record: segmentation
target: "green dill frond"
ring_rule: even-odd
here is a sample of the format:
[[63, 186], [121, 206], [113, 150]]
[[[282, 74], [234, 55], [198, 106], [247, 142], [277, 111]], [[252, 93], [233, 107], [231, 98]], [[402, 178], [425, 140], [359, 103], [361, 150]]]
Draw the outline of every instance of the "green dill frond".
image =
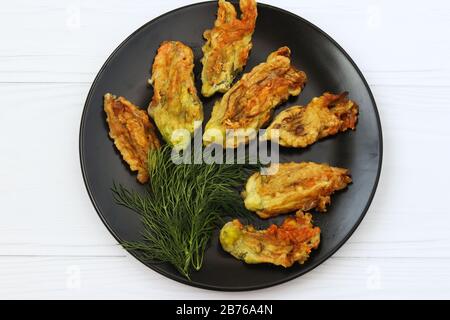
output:
[[136, 242], [127, 242], [122, 244], [125, 248], [136, 251], [144, 260], [151, 262], [169, 262], [184, 276], [189, 279], [190, 272], [201, 268], [203, 262], [204, 254], [212, 234], [219, 224], [228, 218], [249, 215], [243, 204], [239, 191], [249, 175], [257, 166], [237, 164], [176, 164], [171, 161], [172, 148], [166, 146], [158, 150], [151, 150], [148, 156], [148, 167], [150, 178], [148, 191], [142, 194], [120, 185], [114, 184], [112, 190], [115, 202], [139, 213], [143, 226], [142, 241]]

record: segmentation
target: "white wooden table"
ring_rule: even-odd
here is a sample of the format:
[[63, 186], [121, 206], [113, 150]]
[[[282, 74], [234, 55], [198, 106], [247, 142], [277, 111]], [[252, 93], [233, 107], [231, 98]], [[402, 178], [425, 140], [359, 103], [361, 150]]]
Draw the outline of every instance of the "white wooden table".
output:
[[165, 12], [193, 2], [188, 0], [132, 1], [106, 0], [96, 1], [19, 0], [2, 2], [0, 9], [0, 95], [1, 99], [0, 114], [0, 298], [221, 298], [226, 299], [393, 298], [450, 298], [450, 176], [449, 172], [450, 158], [450, 6], [447, 1], [392, 1], [290, 0], [266, 1], [302, 16], [326, 31], [352, 56], [367, 78], [378, 104], [384, 132], [384, 158], [382, 177], [373, 203], [364, 221], [348, 242], [328, 261], [303, 277], [269, 289], [238, 293], [213, 292], [187, 286], [165, 278], [142, 265], [119, 246], [100, 221], [89, 199], [82, 180], [78, 152], [78, 131], [83, 105], [92, 81], [105, 60], [118, 44], [141, 25]]

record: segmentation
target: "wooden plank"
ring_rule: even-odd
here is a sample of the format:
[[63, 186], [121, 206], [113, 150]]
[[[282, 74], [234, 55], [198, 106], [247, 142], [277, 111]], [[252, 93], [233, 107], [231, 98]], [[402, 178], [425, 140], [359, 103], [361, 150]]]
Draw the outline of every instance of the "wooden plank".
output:
[[20, 258], [2, 257], [0, 261], [0, 298], [69, 299], [147, 299], [151, 298], [166, 299], [271, 299], [338, 299], [348, 298], [363, 299], [423, 298], [448, 299], [450, 290], [449, 259], [356, 258], [352, 259], [332, 258], [308, 274], [284, 284], [267, 289], [249, 292], [216, 292], [189, 287], [166, 278], [148, 269], [131, 257], [123, 258]]
[[[41, 1], [39, 6], [31, 0], [20, 0], [0, 11], [0, 28], [15, 32], [5, 32], [2, 40], [7, 44], [0, 52], [0, 82], [91, 82], [109, 55], [125, 38], [140, 26], [163, 13], [193, 2], [184, 0], [123, 2], [118, 0], [84, 1], [72, 1], [64, 2], [53, 0]], [[450, 9], [445, 1], [435, 1], [431, 7], [424, 1], [410, 1], [406, 4], [400, 1], [388, 1], [370, 2], [321, 0], [312, 2], [308, 1], [287, 0], [276, 2], [278, 6], [304, 17], [322, 28], [339, 42], [355, 60], [368, 78], [369, 83], [376, 85], [441, 86], [450, 86], [448, 53], [450, 49], [450, 43], [442, 40], [441, 30], [445, 30], [450, 18]], [[399, 16], [405, 18], [399, 24]]]

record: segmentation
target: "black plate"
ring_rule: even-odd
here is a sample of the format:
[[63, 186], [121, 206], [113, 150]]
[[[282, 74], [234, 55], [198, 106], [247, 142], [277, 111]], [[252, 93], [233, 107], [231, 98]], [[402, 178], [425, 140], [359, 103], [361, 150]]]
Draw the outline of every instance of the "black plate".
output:
[[[277, 109], [277, 112], [290, 105], [307, 103], [312, 97], [321, 95], [325, 91], [335, 92], [350, 91], [350, 97], [360, 104], [360, 114], [357, 130], [323, 140], [304, 150], [281, 148], [281, 161], [315, 161], [350, 168], [354, 181], [348, 189], [335, 195], [328, 213], [314, 215], [315, 222], [322, 230], [322, 239], [320, 247], [304, 265], [296, 265], [288, 269], [267, 265], [247, 265], [233, 258], [222, 250], [215, 234], [206, 253], [203, 268], [198, 272], [193, 272], [191, 282], [186, 281], [168, 264], [148, 265], [152, 269], [172, 279], [203, 288], [221, 290], [251, 290], [279, 284], [308, 272], [331, 256], [350, 236], [364, 217], [374, 195], [381, 169], [382, 153], [382, 138], [380, 122], [374, 99], [363, 76], [353, 61], [336, 42], [318, 28], [307, 21], [289, 12], [264, 4], [258, 4], [258, 18], [253, 40], [253, 47], [246, 71], [266, 59], [269, 53], [284, 45], [291, 47], [293, 64], [307, 73], [309, 80], [305, 89], [298, 97], [292, 99]], [[100, 217], [112, 234], [119, 240], [139, 240], [141, 225], [139, 218], [134, 213], [114, 203], [110, 189], [114, 180], [136, 189], [142, 188], [122, 161], [108, 136], [104, 113], [102, 107], [104, 93], [109, 92], [124, 96], [141, 107], [146, 107], [151, 99], [153, 90], [146, 85], [157, 48], [163, 40], [179, 40], [193, 48], [195, 56], [197, 88], [200, 88], [199, 75], [201, 68], [200, 62], [203, 31], [213, 25], [217, 9], [217, 1], [191, 5], [170, 12], [144, 25], [123, 42], [108, 59], [95, 79], [87, 99], [82, 117], [80, 132], [80, 153], [82, 173], [91, 199]], [[214, 100], [221, 97], [217, 95], [210, 99], [204, 99], [205, 120], [209, 117]]]

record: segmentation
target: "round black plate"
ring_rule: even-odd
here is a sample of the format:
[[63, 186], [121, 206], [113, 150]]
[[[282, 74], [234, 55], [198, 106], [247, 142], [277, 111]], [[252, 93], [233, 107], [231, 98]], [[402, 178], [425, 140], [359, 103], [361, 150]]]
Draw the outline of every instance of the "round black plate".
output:
[[[374, 99], [363, 76], [355, 64], [339, 45], [321, 30], [305, 20], [284, 10], [263, 4], [258, 4], [258, 18], [253, 40], [254, 45], [245, 71], [266, 60], [267, 55], [285, 44], [291, 49], [293, 64], [307, 73], [309, 80], [304, 91], [300, 95], [277, 108], [277, 112], [288, 106], [296, 104], [305, 105], [310, 99], [327, 91], [336, 93], [349, 90], [351, 98], [360, 105], [360, 114], [357, 129], [319, 142], [304, 150], [281, 148], [281, 161], [308, 161], [323, 162], [350, 169], [354, 180], [348, 189], [333, 196], [328, 214], [314, 214], [314, 221], [322, 229], [322, 239], [320, 247], [304, 265], [296, 265], [288, 269], [267, 265], [247, 265], [235, 259], [222, 250], [215, 234], [206, 253], [203, 268], [198, 272], [193, 272], [191, 282], [182, 277], [168, 264], [147, 264], [150, 268], [172, 279], [203, 288], [221, 290], [251, 290], [279, 284], [306, 273], [330, 257], [350, 236], [362, 220], [374, 195], [381, 169], [382, 151], [382, 138], [380, 122]], [[217, 9], [217, 1], [191, 5], [170, 12], [148, 23], [135, 32], [118, 47], [104, 65], [95, 80], [89, 93], [82, 117], [80, 132], [80, 153], [82, 173], [91, 199], [99, 215], [112, 234], [119, 240], [136, 240], [140, 238], [141, 223], [138, 216], [129, 210], [114, 203], [110, 189], [114, 180], [137, 190], [142, 188], [121, 158], [109, 137], [103, 109], [103, 95], [108, 92], [123, 96], [141, 107], [146, 107], [151, 99], [153, 91], [146, 85], [157, 48], [163, 40], [179, 40], [192, 47], [195, 57], [197, 85], [200, 89], [199, 75], [201, 68], [200, 62], [203, 31], [213, 25]], [[205, 120], [209, 118], [213, 102], [221, 96], [204, 99]]]

